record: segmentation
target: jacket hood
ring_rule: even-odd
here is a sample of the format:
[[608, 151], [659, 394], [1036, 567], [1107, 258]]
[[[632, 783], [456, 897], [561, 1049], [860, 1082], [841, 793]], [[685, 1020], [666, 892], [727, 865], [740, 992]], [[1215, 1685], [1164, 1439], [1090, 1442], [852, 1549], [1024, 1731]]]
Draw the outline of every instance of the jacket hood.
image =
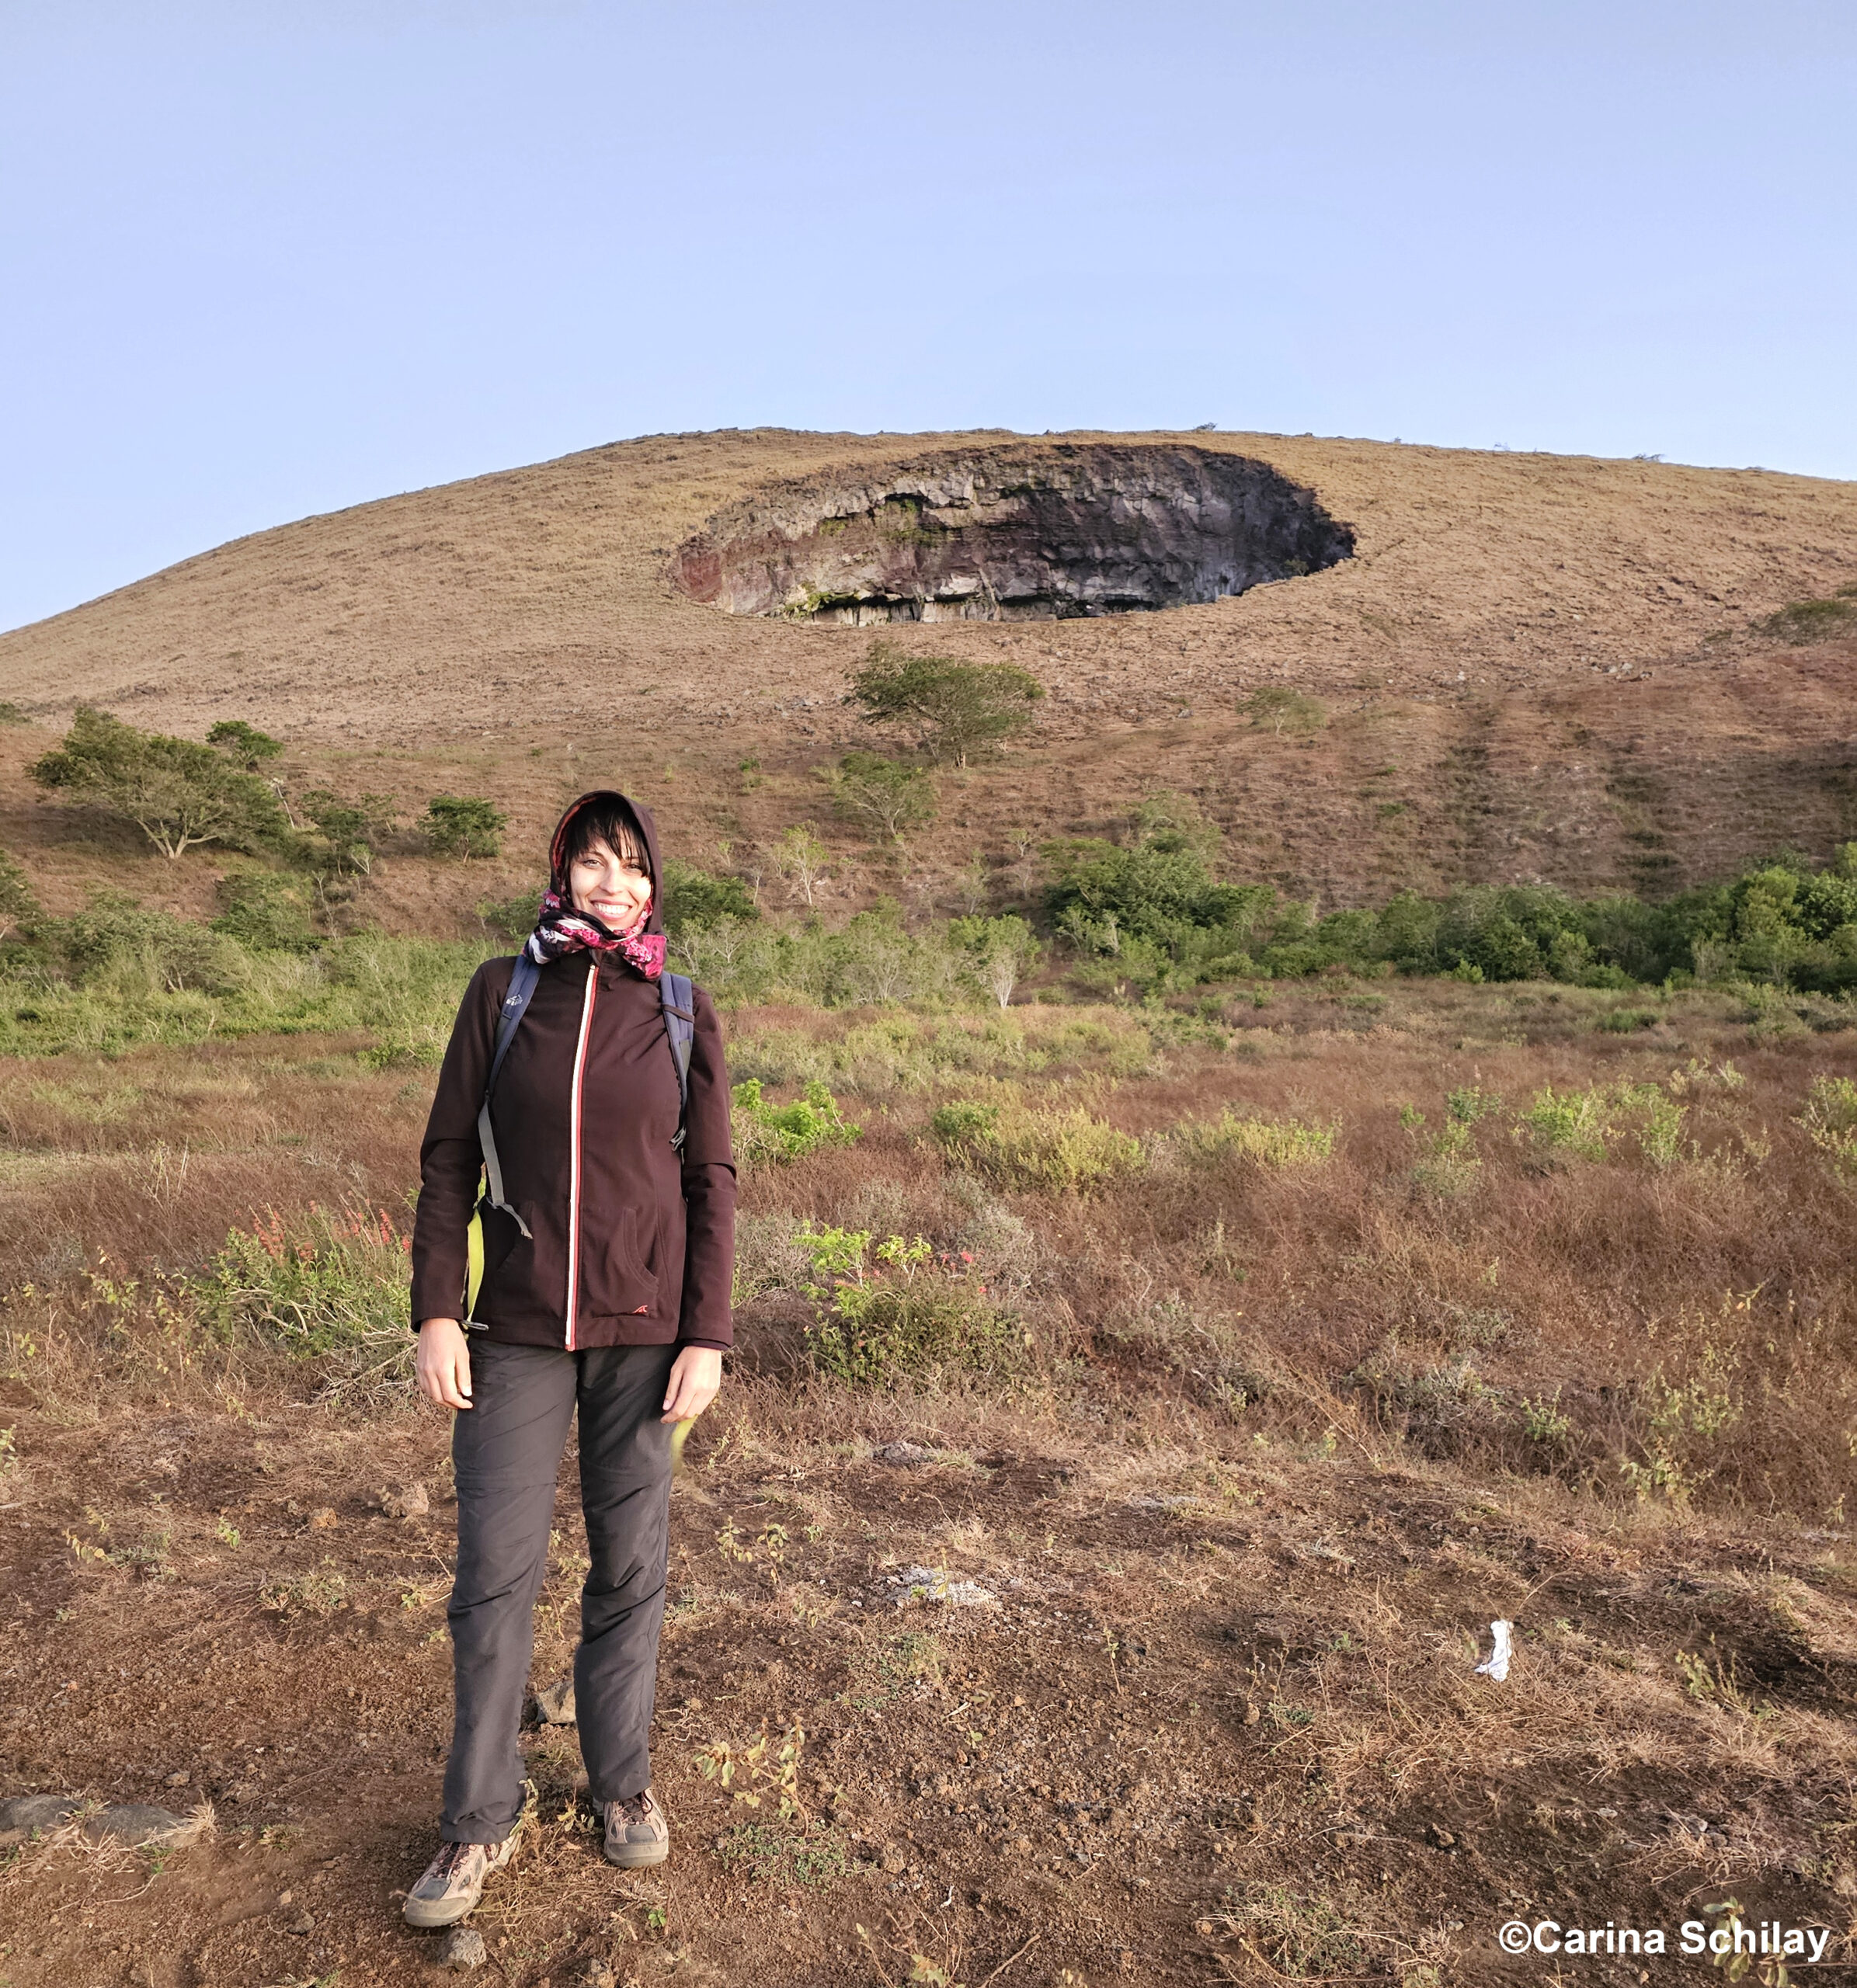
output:
[[558, 823], [550, 842], [550, 887], [565, 899], [571, 898], [565, 865], [565, 849], [568, 830], [577, 816], [591, 805], [615, 807], [628, 815], [635, 824], [645, 847], [652, 887], [651, 906], [642, 930], [647, 933], [662, 934], [662, 872], [652, 810], [615, 790], [596, 790], [581, 795], [567, 808]]

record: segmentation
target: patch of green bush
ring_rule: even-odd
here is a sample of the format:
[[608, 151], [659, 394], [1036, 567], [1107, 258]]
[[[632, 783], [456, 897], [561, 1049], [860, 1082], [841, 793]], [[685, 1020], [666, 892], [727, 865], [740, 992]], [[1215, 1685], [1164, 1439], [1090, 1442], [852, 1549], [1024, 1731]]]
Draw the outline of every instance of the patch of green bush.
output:
[[1403, 891], [1378, 910], [1348, 909], [1320, 917], [1267, 885], [1219, 882], [1209, 866], [1216, 835], [1195, 830], [1177, 810], [1137, 813], [1129, 840], [1075, 839], [1047, 848], [1053, 878], [1045, 900], [1050, 920], [1079, 956], [1078, 982], [1104, 994], [1151, 996], [1198, 984], [1243, 977], [1301, 978], [1328, 971], [1447, 975], [1474, 983], [1541, 979], [1619, 990], [1685, 976], [1704, 982], [1745, 978], [1817, 993], [1857, 989], [1857, 844], [1846, 844], [1823, 869], [1797, 856], [1777, 856], [1723, 883], [1654, 905], [1622, 893], [1581, 900], [1546, 885], [1468, 886], [1438, 899]]
[[732, 1090], [734, 1141], [738, 1162], [746, 1167], [761, 1163], [786, 1163], [826, 1147], [848, 1145], [861, 1136], [862, 1128], [845, 1120], [836, 1100], [822, 1081], [808, 1082], [797, 1100], [782, 1107], [764, 1101], [761, 1080], [750, 1078], [735, 1085]]
[[42, 908], [23, 869], [4, 849], [0, 849], [0, 945], [32, 925], [43, 916]]
[[310, 952], [322, 943], [312, 923], [310, 905], [297, 884], [290, 878], [270, 871], [245, 871], [224, 877], [217, 886], [221, 911], [211, 922], [210, 929], [254, 951]]
[[1831, 597], [1807, 600], [1791, 603], [1765, 618], [1759, 625], [1762, 632], [1794, 646], [1802, 646], [1857, 634], [1857, 585], [1842, 586]]
[[1294, 1119], [1277, 1120], [1226, 1110], [1218, 1119], [1183, 1125], [1173, 1135], [1181, 1152], [1192, 1161], [1212, 1163], [1231, 1156], [1275, 1169], [1319, 1166], [1332, 1158], [1339, 1125]]
[[1827, 1155], [1836, 1173], [1848, 1181], [1857, 1182], [1857, 1083], [1847, 1077], [1821, 1076], [1814, 1080], [1800, 1121], [1814, 1145]]
[[255, 772], [265, 763], [281, 756], [283, 748], [280, 742], [242, 720], [223, 720], [213, 724], [207, 735], [207, 745], [220, 749], [247, 772]]
[[858, 823], [879, 844], [895, 844], [902, 842], [906, 831], [934, 819], [939, 802], [933, 780], [926, 770], [867, 752], [856, 752], [844, 755], [831, 780], [834, 812], [842, 818]]
[[674, 940], [688, 933], [705, 930], [730, 919], [748, 924], [759, 920], [760, 912], [748, 885], [739, 878], [711, 874], [676, 858], [666, 858], [663, 864], [662, 914], [665, 932]]
[[1029, 673], [1014, 665], [965, 662], [947, 658], [907, 655], [882, 639], [873, 642], [864, 666], [854, 675], [847, 701], [858, 705], [871, 723], [897, 725], [913, 732], [921, 749], [931, 760], [965, 766], [971, 759], [990, 752], [1031, 724], [1031, 705], [1045, 697], [1043, 686]]
[[429, 847], [437, 855], [468, 859], [492, 859], [500, 853], [502, 832], [507, 825], [506, 817], [486, 798], [442, 794], [433, 797], [427, 804], [424, 827]]
[[1147, 1163], [1142, 1142], [1078, 1108], [1066, 1111], [958, 1100], [938, 1108], [930, 1118], [930, 1134], [950, 1157], [1006, 1187], [1087, 1194], [1143, 1170]]
[[242, 770], [210, 746], [164, 735], [144, 732], [91, 707], [79, 706], [62, 744], [43, 755], [29, 770], [35, 783], [135, 824], [165, 856], [176, 859], [189, 848], [213, 842], [247, 850], [285, 843], [288, 824], [276, 793], [265, 780]]
[[873, 1248], [871, 1232], [808, 1227], [792, 1239], [811, 1264], [814, 1281], [805, 1288], [815, 1309], [806, 1336], [810, 1356], [820, 1371], [854, 1385], [874, 1387], [935, 1381], [955, 1372], [1001, 1375], [1023, 1365], [1027, 1340], [1022, 1324], [991, 1302], [985, 1287], [958, 1261], [936, 1259], [925, 1240], [892, 1234]]

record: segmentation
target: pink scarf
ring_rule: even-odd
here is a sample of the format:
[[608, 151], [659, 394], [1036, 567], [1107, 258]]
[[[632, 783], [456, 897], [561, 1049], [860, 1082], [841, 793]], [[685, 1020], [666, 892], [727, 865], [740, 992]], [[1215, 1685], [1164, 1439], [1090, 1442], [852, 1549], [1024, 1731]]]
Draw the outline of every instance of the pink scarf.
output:
[[552, 888], [543, 894], [537, 926], [525, 944], [524, 952], [537, 964], [545, 964], [565, 954], [582, 950], [615, 953], [644, 978], [654, 981], [662, 975], [667, 944], [662, 934], [645, 933], [638, 927], [630, 933], [614, 933], [593, 915], [579, 910]]

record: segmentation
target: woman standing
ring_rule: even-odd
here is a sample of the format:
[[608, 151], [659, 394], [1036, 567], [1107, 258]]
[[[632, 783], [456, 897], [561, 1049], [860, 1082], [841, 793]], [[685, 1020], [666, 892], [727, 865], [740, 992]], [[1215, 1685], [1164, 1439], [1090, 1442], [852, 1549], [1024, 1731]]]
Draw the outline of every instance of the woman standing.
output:
[[546, 1569], [559, 1458], [578, 1409], [581, 1493], [589, 1553], [574, 1676], [576, 1717], [591, 1795], [604, 1815], [606, 1856], [621, 1867], [660, 1863], [669, 1853], [669, 1825], [651, 1790], [648, 1743], [664, 1602], [673, 1427], [711, 1405], [729, 1346], [735, 1187], [721, 1030], [708, 998], [665, 977], [659, 857], [649, 812], [606, 791], [575, 801], [555, 829], [541, 918], [520, 959], [485, 962], [466, 991], [444, 1060], [422, 1150], [423, 1182], [413, 1242], [412, 1317], [419, 1322], [418, 1379], [428, 1398], [452, 1409], [459, 1534], [456, 1578], [447, 1611], [454, 1653], [455, 1714], [437, 1855], [406, 1898], [405, 1918], [421, 1928], [452, 1924], [477, 1905], [486, 1878], [513, 1854], [525, 1790], [517, 1736], [533, 1649], [533, 1610]]

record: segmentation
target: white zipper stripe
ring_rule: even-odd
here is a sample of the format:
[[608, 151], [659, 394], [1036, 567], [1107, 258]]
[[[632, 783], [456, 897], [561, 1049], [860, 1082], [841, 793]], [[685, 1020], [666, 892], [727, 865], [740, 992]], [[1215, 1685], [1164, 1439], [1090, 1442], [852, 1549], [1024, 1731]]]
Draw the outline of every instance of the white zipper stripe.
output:
[[575, 1349], [579, 1284], [579, 1217], [582, 1095], [585, 1062], [594, 1006], [597, 975], [597, 961], [589, 958], [582, 1013], [572, 1072], [570, 1126], [570, 1173], [565, 1311], [565, 1347], [571, 1350]]

